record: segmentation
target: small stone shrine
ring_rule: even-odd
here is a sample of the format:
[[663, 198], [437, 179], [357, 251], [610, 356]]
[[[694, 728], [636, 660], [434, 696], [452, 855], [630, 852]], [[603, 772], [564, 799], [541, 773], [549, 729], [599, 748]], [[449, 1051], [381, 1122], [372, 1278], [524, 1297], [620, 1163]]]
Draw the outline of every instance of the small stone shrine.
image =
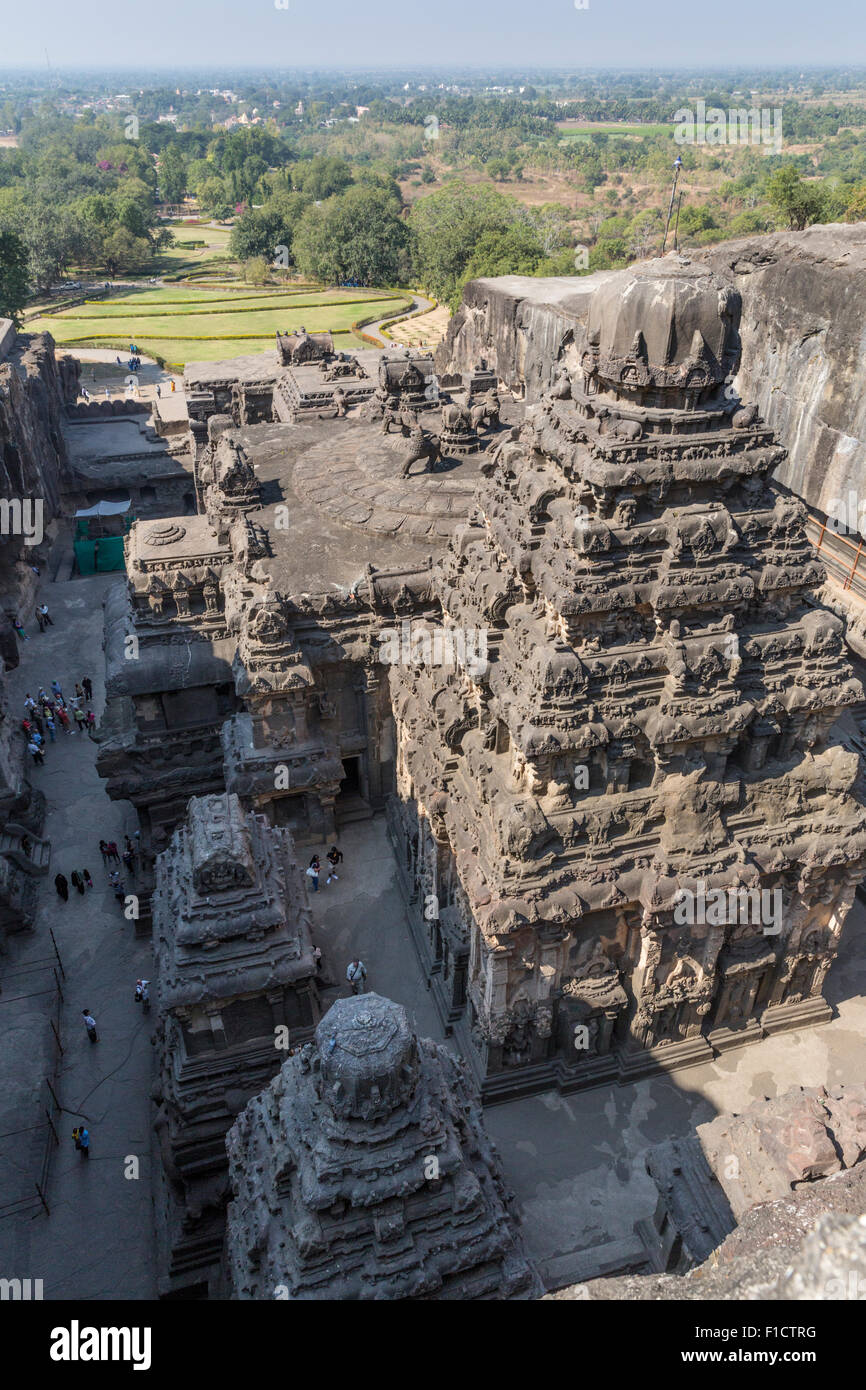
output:
[[309, 1038], [320, 1013], [305, 883], [288, 830], [269, 827], [264, 817], [243, 811], [237, 797], [227, 794], [191, 798], [186, 821], [175, 833], [169, 848], [158, 857], [153, 905], [154, 943], [159, 984], [156, 1035], [159, 1058], [156, 1128], [162, 1160], [162, 1185], [156, 1201], [161, 1294], [204, 1295], [217, 1267], [222, 1239], [226, 1178], [224, 1136], [233, 1119], [278, 1069], [288, 1049]]
[[404, 1008], [373, 993], [337, 1001], [317, 1027], [315, 1042], [287, 1061], [271, 1084], [247, 1106], [227, 1136], [233, 1199], [227, 1212], [226, 1275], [229, 1296], [236, 1299], [343, 1300], [374, 1299], [481, 1300], [526, 1299], [542, 1292], [523, 1250], [495, 1153], [462, 1066], [444, 1047], [413, 1035]]

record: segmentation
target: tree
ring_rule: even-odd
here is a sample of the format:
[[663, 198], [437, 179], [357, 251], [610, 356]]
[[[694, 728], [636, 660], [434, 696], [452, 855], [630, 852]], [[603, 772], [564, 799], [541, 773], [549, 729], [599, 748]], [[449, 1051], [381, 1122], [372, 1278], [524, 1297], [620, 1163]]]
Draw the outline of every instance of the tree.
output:
[[343, 159], [336, 156], [319, 155], [308, 161], [303, 161], [294, 166], [292, 173], [295, 189], [303, 192], [310, 199], [321, 202], [334, 195], [344, 192], [353, 182], [352, 167]]
[[809, 225], [822, 220], [824, 208], [824, 196], [820, 185], [805, 182], [794, 164], [788, 164], [777, 170], [767, 181], [767, 196], [775, 211], [784, 218], [788, 227], [794, 230], [802, 230]]
[[249, 283], [258, 286], [263, 286], [269, 283], [271, 277], [269, 261], [263, 256], [257, 256], [246, 261], [243, 266], [244, 279]]
[[186, 163], [181, 153], [174, 144], [168, 144], [159, 159], [159, 185], [163, 200], [168, 203], [176, 204], [182, 202], [186, 191]]
[[341, 194], [307, 208], [296, 228], [293, 241], [294, 256], [301, 272], [322, 283], [339, 283], [353, 279], [364, 285], [387, 285], [404, 281], [408, 272], [408, 233], [397, 202], [387, 191], [370, 186], [354, 185]]
[[229, 196], [223, 180], [219, 177], [211, 177], [199, 186], [197, 193], [199, 206], [216, 218], [223, 218], [229, 215], [231, 208]]
[[523, 215], [516, 200], [486, 185], [468, 185], [453, 180], [439, 190], [417, 201], [411, 209], [409, 217], [413, 265], [420, 282], [440, 299], [449, 302], [458, 301], [467, 266], [481, 237], [490, 232], [504, 232]]
[[21, 239], [13, 232], [0, 230], [0, 318], [11, 319], [17, 327], [28, 293], [28, 260], [26, 247]]
[[486, 232], [478, 241], [466, 268], [464, 283], [472, 279], [510, 274], [534, 274], [544, 254], [536, 232], [527, 223], [515, 222], [506, 228]]
[[866, 221], [866, 183], [862, 183], [852, 190], [845, 214], [845, 221], [850, 222]]
[[149, 241], [145, 238], [135, 236], [126, 226], [119, 226], [106, 240], [104, 246], [104, 255], [106, 267], [112, 275], [119, 273], [132, 273], [148, 268], [152, 257], [152, 249]]

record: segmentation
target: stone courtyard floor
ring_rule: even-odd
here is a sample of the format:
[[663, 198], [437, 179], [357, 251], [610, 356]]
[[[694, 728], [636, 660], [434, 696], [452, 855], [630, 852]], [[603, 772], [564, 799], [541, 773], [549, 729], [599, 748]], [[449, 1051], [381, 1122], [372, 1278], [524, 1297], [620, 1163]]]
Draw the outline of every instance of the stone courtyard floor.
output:
[[[633, 1223], [652, 1215], [658, 1196], [641, 1157], [648, 1148], [666, 1139], [685, 1135], [720, 1113], [741, 1111], [755, 1099], [775, 1096], [794, 1086], [861, 1081], [866, 1067], [866, 910], [858, 897], [845, 928], [842, 950], [828, 977], [826, 996], [839, 1015], [826, 1025], [778, 1035], [728, 1053], [713, 1063], [625, 1085], [608, 1085], [566, 1096], [553, 1092], [485, 1109], [486, 1125], [501, 1154], [508, 1183], [516, 1194], [523, 1217], [525, 1243], [544, 1276], [554, 1283], [588, 1278], [640, 1250]], [[405, 1004], [418, 1031], [448, 1044], [411, 944], [384, 817], [347, 826], [338, 841], [345, 855], [340, 880], [312, 895], [313, 913], [328, 970], [343, 983], [346, 964], [357, 952], [368, 970], [368, 987]], [[324, 863], [325, 845], [303, 850], [306, 863], [316, 848]]]
[[[0, 1042], [7, 1109], [0, 1097], [0, 1130], [9, 1130], [8, 1097], [29, 1096], [46, 1064], [36, 1038], [40, 999], [29, 1001], [30, 1015], [19, 1016], [1, 1001], [20, 990], [7, 974], [46, 955], [49, 925], [55, 932], [65, 972], [58, 1095], [64, 1107], [48, 1190], [50, 1217], [38, 1210], [0, 1221], [0, 1276], [43, 1278], [46, 1299], [152, 1298], [155, 1292], [150, 1143], [151, 1030], [154, 1013], [145, 1018], [132, 1000], [138, 975], [152, 975], [150, 947], [123, 918], [109, 889], [98, 850], [99, 838], [118, 840], [136, 827], [131, 805], [109, 801], [95, 769], [95, 745], [73, 731], [49, 748], [45, 767], [32, 769], [32, 781], [48, 799], [45, 834], [53, 842], [50, 872], [41, 882], [36, 930], [10, 938], [9, 954], [0, 958]], [[552, 1093], [486, 1109], [486, 1121], [521, 1209], [528, 1251], [552, 1284], [588, 1277], [635, 1247], [634, 1221], [651, 1216], [657, 1195], [642, 1163], [645, 1149], [664, 1139], [683, 1135], [718, 1113], [743, 1110], [755, 1097], [776, 1095], [795, 1085], [862, 1080], [866, 1058], [866, 913], [858, 899], [846, 926], [842, 951], [829, 976], [827, 994], [839, 1015], [827, 1025], [775, 1037], [727, 1054], [714, 1063], [625, 1086], [607, 1086], [565, 1097]], [[336, 840], [345, 854], [339, 881], [310, 895], [317, 942], [324, 952], [326, 1000], [347, 992], [345, 966], [358, 953], [368, 969], [368, 987], [403, 1004], [419, 1034], [445, 1039], [410, 938], [383, 816], [345, 826]], [[102, 602], [106, 590], [124, 577], [107, 575], [41, 586], [56, 625], [43, 636], [30, 622], [18, 670], [9, 673], [8, 719], [18, 718], [24, 695], [56, 677], [67, 691], [85, 673], [93, 679], [97, 718], [103, 709]], [[68, 904], [57, 898], [52, 878], [87, 866], [96, 886], [83, 899], [72, 889]], [[83, 1117], [92, 1133], [92, 1157], [84, 1162], [73, 1148], [70, 1131]], [[80, 1018], [85, 1005], [96, 1015], [101, 1041], [90, 1046]], [[300, 847], [298, 858], [305, 867], [316, 848], [323, 858], [329, 845]], [[22, 1156], [0, 1154], [26, 1178]], [[32, 1055], [22, 1043], [21, 1028], [34, 1030]], [[132, 1159], [138, 1159], [139, 1178], [125, 1177]]]
[[[51, 952], [48, 927], [54, 930], [65, 974], [61, 1037], [64, 1050], [56, 1089], [64, 1111], [56, 1122], [61, 1143], [53, 1155], [48, 1190], [50, 1217], [38, 1211], [0, 1221], [0, 1274], [43, 1279], [46, 1299], [152, 1298], [155, 1290], [150, 1174], [151, 1015], [145, 1018], [132, 998], [137, 977], [152, 974], [150, 943], [135, 936], [133, 923], [125, 919], [110, 890], [97, 844], [101, 838], [119, 842], [138, 825], [132, 805], [110, 801], [95, 768], [96, 744], [74, 730], [48, 747], [44, 766], [28, 769], [32, 784], [46, 796], [47, 811], [43, 834], [52, 841], [50, 873], [40, 880], [38, 913], [34, 931], [10, 937], [10, 952], [0, 960], [4, 996], [20, 992], [3, 975]], [[55, 625], [41, 635], [34, 620], [24, 624], [30, 640], [20, 644], [20, 666], [8, 674], [8, 719], [21, 719], [24, 696], [57, 678], [68, 697], [81, 676], [89, 674], [94, 686], [93, 708], [99, 720], [104, 704], [104, 665], [102, 647], [102, 601], [108, 588], [124, 583], [123, 575], [111, 574], [40, 585]], [[76, 869], [88, 868], [95, 886], [82, 897], [71, 886], [68, 903], [58, 898], [53, 881], [57, 871], [68, 877]], [[83, 1119], [91, 1133], [91, 1156], [85, 1162], [74, 1148], [70, 1130]], [[82, 1008], [90, 1008], [97, 1021], [100, 1042], [90, 1045], [82, 1022]], [[131, 1158], [139, 1159], [139, 1178], [126, 1177]], [[44, 1059], [34, 1046], [32, 1071], [42, 1071]], [[0, 1008], [0, 1052], [5, 1052], [3, 1031], [6, 1008]], [[23, 1092], [36, 1077], [18, 1077]], [[15, 1049], [19, 1070], [29, 1064]]]

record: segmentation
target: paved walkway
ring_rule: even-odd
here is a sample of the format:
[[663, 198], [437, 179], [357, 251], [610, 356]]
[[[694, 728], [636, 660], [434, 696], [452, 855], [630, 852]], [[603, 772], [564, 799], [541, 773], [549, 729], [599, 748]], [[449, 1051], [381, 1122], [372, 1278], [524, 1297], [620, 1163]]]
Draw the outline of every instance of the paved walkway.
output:
[[[322, 866], [318, 892], [309, 891], [315, 941], [323, 951], [323, 982], [332, 981], [346, 998], [352, 993], [345, 977], [346, 967], [357, 954], [368, 971], [367, 989], [403, 1004], [415, 1029], [422, 1035], [444, 1041], [444, 1035], [436, 1009], [413, 949], [384, 814], [369, 820], [349, 823], [331, 843], [298, 847], [298, 860], [305, 870], [315, 852], [319, 854]], [[345, 854], [338, 881], [327, 885], [328, 864], [325, 855], [334, 842]]]
[[[0, 1240], [14, 1238], [14, 1276], [43, 1278], [45, 1298], [100, 1299], [104, 1298], [145, 1299], [155, 1296], [150, 1170], [151, 1016], [143, 1016], [133, 997], [136, 977], [152, 975], [150, 942], [135, 938], [133, 924], [125, 920], [110, 890], [98, 847], [99, 838], [121, 842], [138, 824], [131, 804], [109, 801], [95, 767], [96, 747], [89, 737], [73, 731], [48, 747], [44, 767], [30, 767], [31, 782], [47, 797], [45, 834], [52, 842], [51, 872], [42, 880], [34, 933], [12, 939], [16, 967], [50, 952], [49, 925], [54, 930], [66, 975], [61, 1035], [64, 1049], [57, 1092], [65, 1111], [58, 1124], [62, 1146], [54, 1152], [48, 1194], [51, 1212], [0, 1222]], [[103, 575], [61, 583], [42, 583], [41, 594], [55, 622], [43, 635], [32, 620], [24, 626], [30, 640], [20, 644], [21, 664], [7, 676], [8, 719], [19, 719], [25, 694], [58, 679], [67, 697], [83, 674], [92, 677], [97, 720], [104, 706], [104, 662], [102, 648], [102, 600], [108, 588], [124, 583], [123, 575]], [[66, 904], [57, 896], [52, 879], [59, 870], [68, 878], [75, 868], [88, 868], [95, 885], [83, 898], [72, 887]], [[83, 1119], [91, 1132], [91, 1156], [85, 1161], [74, 1149], [70, 1130]], [[80, 1011], [90, 1007], [98, 1023], [99, 1043], [89, 1044]]]

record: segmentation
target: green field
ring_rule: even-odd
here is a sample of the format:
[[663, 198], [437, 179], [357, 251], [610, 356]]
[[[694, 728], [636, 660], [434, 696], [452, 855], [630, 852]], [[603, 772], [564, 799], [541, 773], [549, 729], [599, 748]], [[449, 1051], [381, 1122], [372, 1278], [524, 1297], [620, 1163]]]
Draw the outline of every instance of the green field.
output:
[[276, 332], [305, 326], [310, 332], [330, 331], [341, 336], [341, 347], [361, 344], [350, 328], [356, 322], [396, 314], [412, 306], [407, 297], [381, 290], [297, 288], [265, 291], [179, 288], [170, 287], [124, 292], [104, 302], [98, 300], [27, 322], [28, 332], [50, 332], [59, 346], [127, 349], [132, 341], [146, 354], [177, 368], [189, 361], [209, 361], [265, 351], [273, 345]]
[[637, 137], [655, 137], [667, 135], [673, 136], [674, 126], [670, 124], [660, 123], [607, 123], [599, 122], [581, 126], [570, 126], [560, 125], [558, 128], [561, 139], [588, 139], [594, 134], [617, 135]]

